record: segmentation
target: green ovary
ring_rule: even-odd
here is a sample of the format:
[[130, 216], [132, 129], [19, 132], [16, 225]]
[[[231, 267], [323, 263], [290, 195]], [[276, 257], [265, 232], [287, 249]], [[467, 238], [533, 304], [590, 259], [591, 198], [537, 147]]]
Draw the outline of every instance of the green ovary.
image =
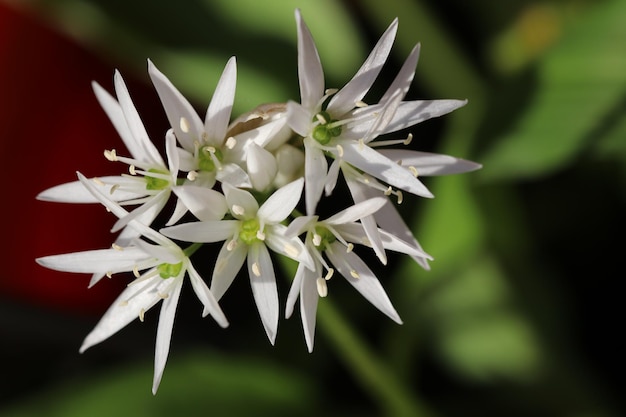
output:
[[313, 119], [313, 121], [317, 121], [321, 123], [313, 128], [312, 137], [321, 144], [324, 145], [328, 144], [332, 138], [339, 136], [341, 134], [342, 130], [341, 126], [332, 126], [333, 123], [338, 121], [335, 119], [331, 119], [331, 116], [325, 111], [320, 111]]
[[209, 146], [205, 146], [200, 149], [198, 156], [198, 161], [199, 169], [203, 171], [216, 171], [216, 165], [212, 155], [220, 162], [224, 161], [223, 160], [223, 154], [221, 150]]
[[166, 279], [177, 276], [180, 274], [183, 264], [182, 262], [175, 264], [171, 264], [165, 263], [158, 265], [157, 269], [161, 278]]
[[[146, 190], [159, 190], [166, 189], [169, 185], [169, 181], [165, 179], [149, 176], [145, 176], [146, 184]], [[158, 170], [154, 169], [149, 169], [148, 172], [152, 173], [168, 175], [168, 172]]]
[[239, 237], [243, 242], [249, 245], [259, 240], [257, 236], [260, 229], [260, 224], [256, 218], [246, 220], [242, 221]]

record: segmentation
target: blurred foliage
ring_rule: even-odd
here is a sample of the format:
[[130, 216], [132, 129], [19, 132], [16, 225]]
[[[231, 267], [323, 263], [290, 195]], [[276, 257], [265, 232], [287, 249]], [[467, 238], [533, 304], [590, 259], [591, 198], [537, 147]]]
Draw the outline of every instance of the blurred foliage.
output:
[[[567, 285], [600, 304], [610, 295], [600, 289], [590, 294], [575, 275], [612, 276], [610, 256], [619, 251], [597, 232], [623, 226], [626, 172], [626, 2], [622, 0], [482, 1], [352, 0], [292, 1], [160, 0], [35, 0], [24, 3], [112, 64], [147, 80], [144, 59], [151, 58], [203, 111], [229, 55], [238, 57], [237, 114], [262, 103], [298, 99], [293, 9], [300, 6], [317, 43], [329, 86], [340, 86], [350, 78], [375, 40], [394, 17], [399, 16], [400, 25], [391, 65], [397, 67], [417, 41], [423, 45], [412, 97], [469, 99], [469, 105], [443, 118], [414, 128], [418, 148], [476, 160], [485, 166], [479, 173], [425, 180], [437, 198], [425, 202], [409, 197], [401, 208], [426, 250], [436, 258], [429, 273], [408, 261], [392, 258], [391, 271], [381, 269], [384, 283], [405, 324], [397, 327], [376, 315], [368, 305], [337, 286], [320, 305], [317, 350], [336, 349], [335, 363], [322, 354], [324, 363], [308, 379], [287, 369], [290, 361], [300, 363], [289, 349], [283, 366], [264, 364], [242, 354], [172, 354], [158, 397], [148, 397], [149, 366], [118, 370], [110, 377], [54, 389], [41, 403], [12, 408], [2, 416], [40, 415], [43, 406], [50, 407], [46, 415], [133, 415], [198, 414], [192, 406], [206, 404], [206, 414], [222, 407], [233, 417], [254, 410], [256, 415], [333, 415], [366, 415], [535, 416], [619, 416], [621, 409], [605, 370], [594, 372], [588, 370], [602, 361], [585, 355], [599, 352], [579, 341], [577, 315], [568, 310]], [[591, 192], [597, 205], [577, 214], [586, 192]], [[586, 258], [602, 252], [605, 262], [599, 267]], [[283, 338], [299, 331], [296, 317]], [[319, 406], [322, 397], [338, 402]], [[329, 394], [331, 385], [344, 395]], [[585, 238], [596, 247], [586, 250]]]

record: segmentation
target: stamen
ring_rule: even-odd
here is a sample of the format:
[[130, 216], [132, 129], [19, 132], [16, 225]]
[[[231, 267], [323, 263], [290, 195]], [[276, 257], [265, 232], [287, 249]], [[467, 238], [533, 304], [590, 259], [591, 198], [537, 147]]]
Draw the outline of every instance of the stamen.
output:
[[328, 123], [328, 122], [321, 113], [317, 113], [315, 117], [316, 117], [320, 124], [324, 124]]
[[92, 178], [92, 181], [98, 185], [103, 186], [106, 184], [99, 178], [95, 177], [96, 178]]
[[254, 262], [252, 265], [252, 271], [254, 275], [258, 277], [261, 276], [260, 266], [259, 266], [258, 262]]
[[124, 300], [120, 302], [119, 305], [120, 306], [124, 307], [128, 305], [128, 300]]
[[415, 177], [417, 178], [418, 177], [418, 173], [417, 169], [413, 166], [409, 166], [408, 168], [414, 176]]
[[368, 105], [368, 104], [361, 100], [360, 100], [356, 102], [355, 101], [355, 106], [360, 108], [367, 107]]
[[317, 289], [318, 293], [320, 297], [326, 297], [328, 294], [328, 290], [326, 282], [323, 278], [318, 278], [316, 279]]
[[346, 248], [346, 253], [349, 253], [353, 251], [354, 245], [352, 243], [348, 243], [347, 247]]
[[113, 150], [106, 150], [104, 151], [104, 155], [107, 160], [112, 161], [112, 162], [117, 161], [117, 157], [115, 149], [111, 149]]
[[187, 179], [191, 181], [195, 181], [198, 175], [197, 171], [189, 171], [187, 175]]
[[266, 240], [265, 239], [265, 234], [260, 230], [258, 230], [256, 234], [257, 239], [258, 239], [262, 241]]
[[238, 243], [237, 242], [235, 239], [233, 239], [229, 241], [226, 247], [227, 250], [230, 251], [234, 250], [237, 246]]
[[142, 308], [139, 313], [139, 318], [141, 322], [144, 322], [145, 311], [146, 310]]
[[130, 165], [129, 168], [129, 173], [134, 176], [137, 175], [136, 168], [134, 165]]
[[111, 196], [117, 189], [121, 188], [120, 187], [120, 184], [114, 184], [111, 188], [109, 192]]
[[403, 201], [403, 195], [401, 191], [397, 191], [397, 200], [398, 204], [401, 204]]
[[114, 242], [111, 246], [114, 250], [122, 251], [125, 249], [122, 246], [118, 245], [115, 243]]
[[132, 270], [133, 274], [136, 278], [139, 278], [140, 276], [139, 269], [138, 271], [138, 267], [139, 266], [135, 265]]
[[350, 273], [351, 276], [356, 279], [360, 278], [360, 276], [356, 270], [351, 270]]
[[316, 233], [314, 233], [313, 238], [313, 244], [317, 247], [319, 247], [322, 241], [322, 236]]
[[384, 195], [387, 196], [391, 195], [393, 192], [393, 190], [391, 186], [390, 185], [387, 189], [387, 190], [384, 191]]
[[180, 124], [180, 129], [185, 133], [189, 133], [190, 128], [189, 121], [184, 117], [182, 117], [181, 116], [179, 126]]
[[332, 277], [334, 273], [334, 269], [333, 268], [329, 268], [327, 273], [325, 277], [323, 278], [326, 280], [330, 280]]
[[330, 95], [334, 94], [338, 92], [338, 89], [336, 88], [329, 88], [327, 89], [326, 89], [324, 94], [326, 95]]
[[236, 146], [237, 142], [235, 138], [231, 136], [232, 137], [227, 138], [225, 145], [228, 149], [232, 149]]
[[411, 133], [409, 133], [407, 137], [403, 143], [405, 145], [409, 145], [411, 142], [413, 138], [413, 134]]
[[241, 216], [242, 215], [245, 213], [245, 209], [242, 206], [234, 204], [231, 209], [231, 210], [233, 214]]
[[158, 296], [162, 299], [167, 299], [169, 296], [169, 294], [167, 293], [158, 293]]
[[342, 146], [338, 144], [337, 146], [336, 144], [337, 152], [339, 157], [342, 158], [344, 154], [344, 151]]
[[104, 274], [109, 278], [113, 278], [112, 277], [113, 272], [112, 271], [108, 271]]

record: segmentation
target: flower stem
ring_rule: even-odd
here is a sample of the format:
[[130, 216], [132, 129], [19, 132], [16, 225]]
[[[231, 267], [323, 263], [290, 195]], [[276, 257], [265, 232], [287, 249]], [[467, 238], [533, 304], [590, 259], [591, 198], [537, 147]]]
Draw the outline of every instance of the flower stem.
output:
[[334, 346], [344, 363], [354, 376], [373, 397], [377, 399], [389, 416], [433, 417], [434, 415], [420, 400], [415, 393], [408, 390], [385, 365], [376, 356], [345, 321], [341, 314], [328, 299], [324, 299], [319, 305], [317, 315], [320, 330]]

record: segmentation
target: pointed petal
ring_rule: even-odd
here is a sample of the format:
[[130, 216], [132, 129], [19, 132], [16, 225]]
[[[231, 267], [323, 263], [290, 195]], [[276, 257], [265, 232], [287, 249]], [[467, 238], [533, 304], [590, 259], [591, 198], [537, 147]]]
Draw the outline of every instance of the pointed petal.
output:
[[251, 143], [247, 148], [247, 166], [250, 179], [255, 190], [260, 191], [264, 191], [270, 186], [276, 175], [278, 169], [275, 157], [272, 154], [255, 143]]
[[202, 221], [211, 220], [221, 220], [227, 212], [228, 209], [224, 195], [214, 190], [193, 185], [174, 186], [173, 190], [176, 195], [184, 204], [195, 217]]
[[235, 95], [236, 83], [236, 61], [235, 57], [231, 57], [227, 63], [215, 90], [206, 114], [205, 121], [205, 130], [210, 140], [215, 143], [222, 143], [225, 137], [230, 118]]
[[161, 156], [149, 137], [146, 130], [132, 101], [130, 95], [121, 75], [118, 71], [115, 71], [114, 80], [116, 94], [118, 98], [120, 106], [129, 129], [131, 133], [131, 137], [134, 143], [127, 146], [130, 152], [134, 150], [133, 157], [139, 160], [152, 164], [160, 166], [165, 166], [164, 162]]
[[352, 222], [359, 220], [364, 217], [372, 214], [386, 204], [388, 199], [383, 197], [374, 197], [366, 200], [362, 200], [351, 206], [339, 212], [325, 220], [324, 223], [334, 225]]
[[241, 188], [252, 188], [252, 183], [250, 178], [247, 172], [236, 164], [232, 163], [226, 163], [222, 165], [222, 169], [216, 172], [216, 179], [223, 183], [226, 183], [234, 187]]
[[285, 231], [284, 236], [289, 238], [298, 236], [303, 233], [317, 221], [318, 216], [300, 216], [293, 219]]
[[159, 231], [166, 236], [178, 240], [189, 242], [207, 243], [223, 241], [235, 235], [239, 226], [239, 220], [208, 220], [206, 221], [185, 223], [163, 228]]
[[194, 152], [194, 141], [200, 140], [201, 136], [204, 131], [204, 124], [193, 107], [183, 95], [179, 92], [165, 75], [160, 72], [152, 62], [148, 59], [148, 71], [154, 86], [159, 96], [164, 108], [170, 124], [175, 133], [176, 137], [183, 147], [185, 149], [190, 152]]
[[482, 168], [481, 164], [447, 155], [423, 152], [398, 149], [381, 149], [379, 152], [388, 158], [394, 161], [400, 161], [402, 166], [412, 166], [416, 168], [419, 175], [424, 176], [445, 175], [469, 172]]
[[96, 82], [92, 82], [92, 88], [99, 103], [109, 118], [120, 137], [131, 154], [134, 157], [142, 153], [138, 143], [134, 139], [119, 103], [115, 98]]
[[187, 270], [193, 289], [197, 296], [204, 306], [203, 317], [210, 314], [221, 327], [226, 328], [229, 324], [227, 319], [213, 294], [190, 262], [187, 264]]
[[[80, 181], [73, 181], [48, 188], [37, 195], [37, 200], [45, 201], [71, 203], [97, 203], [98, 201]], [[121, 201], [139, 198], [145, 196], [145, 187], [142, 193], [130, 192], [112, 188], [116, 184], [124, 185], [127, 184], [131, 185], [135, 183], [137, 179], [121, 176], [106, 176], [97, 178], [97, 183], [93, 180], [95, 186], [102, 188], [103, 193], [107, 194], [115, 201]]]
[[327, 109], [330, 114], [338, 117], [346, 113], [355, 107], [355, 103], [362, 100], [371, 87], [374, 81], [380, 72], [391, 50], [397, 30], [398, 22], [397, 17], [381, 37], [368, 57], [361, 67], [351, 80], [337, 93], [332, 97]]
[[266, 239], [265, 243], [275, 252], [304, 264], [307, 268], [312, 269], [314, 268], [313, 259], [305, 246], [298, 237], [285, 238], [285, 233], [287, 229], [284, 225], [278, 224], [271, 226], [266, 235]]
[[388, 133], [397, 131], [415, 125], [431, 118], [438, 117], [449, 113], [467, 104], [467, 100], [444, 99], [442, 100], [423, 100], [402, 102], [396, 111], [393, 120], [387, 126], [384, 133]]
[[373, 176], [380, 179], [393, 186], [409, 192], [416, 195], [429, 198], [433, 197], [432, 193], [406, 168], [399, 166], [394, 162], [370, 147], [347, 140], [343, 146], [344, 153], [343, 158], [352, 165]]
[[239, 244], [229, 250], [229, 242], [225, 242], [222, 247], [218, 255], [212, 277], [210, 289], [216, 299], [219, 300], [226, 292], [239, 272], [246, 258], [248, 251], [247, 245], [243, 244]]
[[275, 274], [270, 256], [266, 246], [261, 243], [257, 243], [250, 246], [247, 261], [251, 285], [254, 298], [261, 320], [270, 343], [273, 345], [276, 337], [279, 315], [279, 306]]
[[285, 318], [289, 319], [293, 313], [295, 305], [300, 293], [301, 283], [306, 269], [303, 264], [299, 264], [290, 287], [286, 303], [285, 312]]
[[379, 102], [383, 103], [388, 100], [399, 91], [403, 98], [407, 93], [413, 80], [419, 56], [420, 46], [418, 43], [412, 50], [394, 80], [385, 93]]
[[154, 374], [152, 390], [153, 395], [157, 392], [168, 357], [173, 326], [176, 310], [182, 286], [183, 281], [182, 277], [173, 278], [179, 281], [174, 285], [171, 291], [164, 300], [160, 312], [157, 330], [155, 353]]
[[288, 217], [299, 202], [304, 184], [304, 178], [300, 178], [280, 188], [271, 195], [263, 204], [259, 209], [257, 213], [258, 218], [262, 220], [266, 224], [273, 224], [280, 223]]
[[[402, 322], [381, 284], [374, 274], [360, 258], [353, 252], [346, 252], [342, 244], [335, 242], [331, 244], [331, 250], [325, 252], [333, 264], [345, 279], [352, 285], [373, 305], [393, 320], [400, 324]], [[353, 277], [354, 272], [359, 278]]]
[[178, 246], [173, 244], [169, 246], [154, 245], [140, 239], [135, 240], [136, 245], [148, 255], [158, 260], [159, 263], [177, 264], [181, 262], [186, 258], [182, 250]]
[[305, 146], [305, 190], [306, 214], [311, 215], [315, 214], [317, 205], [323, 193], [328, 166], [325, 155], [322, 150], [313, 144], [310, 144], [311, 138], [305, 138], [304, 142]]
[[298, 71], [301, 99], [301, 104], [307, 109], [315, 109], [322, 97], [325, 89], [323, 71], [319, 55], [312, 36], [302, 17], [299, 9], [296, 9], [295, 14], [297, 26], [298, 40]]
[[59, 271], [78, 273], [99, 273], [131, 271], [136, 263], [143, 259], [148, 258], [148, 255], [142, 249], [135, 247], [129, 247], [122, 250], [112, 249], [107, 249], [93, 250], [41, 257], [36, 259], [37, 263], [47, 268]]
[[303, 137], [307, 137], [311, 131], [312, 119], [313, 116], [311, 111], [307, 108], [295, 102], [289, 101], [287, 104], [287, 118], [289, 126], [294, 132]]
[[301, 317], [305, 339], [309, 352], [313, 352], [317, 308], [319, 297], [315, 273], [309, 270], [304, 270], [305, 275], [301, 281], [300, 298], [300, 307]]
[[167, 202], [171, 193], [171, 189], [164, 189], [142, 205], [134, 209], [128, 214], [118, 219], [111, 228], [111, 232], [114, 233], [120, 230], [134, 220], [142, 219], [145, 225], [147, 226], [151, 225], [156, 216], [160, 213]]
[[127, 287], [113, 303], [92, 331], [86, 336], [80, 349], [81, 353], [90, 347], [99, 343], [105, 340], [120, 330], [135, 319], [144, 311], [148, 310], [160, 300], [159, 289], [163, 288], [169, 284], [158, 275], [148, 279], [137, 283]]

